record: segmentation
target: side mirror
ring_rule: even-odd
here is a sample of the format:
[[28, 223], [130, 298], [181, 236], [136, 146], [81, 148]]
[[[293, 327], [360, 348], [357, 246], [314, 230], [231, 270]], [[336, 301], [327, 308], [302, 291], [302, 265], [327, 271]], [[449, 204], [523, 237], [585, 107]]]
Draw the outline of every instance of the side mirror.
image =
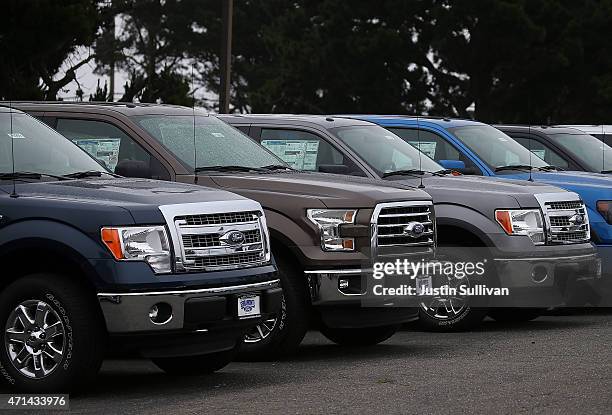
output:
[[127, 177], [142, 178], [151, 178], [152, 176], [151, 170], [148, 165], [144, 161], [134, 160], [122, 160], [115, 166], [115, 173], [121, 176]]
[[331, 165], [319, 165], [318, 167], [318, 171], [324, 173], [342, 174], [344, 175], [349, 174], [350, 168], [346, 165], [333, 165], [329, 164]]
[[445, 169], [456, 170], [460, 171], [462, 169], [466, 169], [466, 167], [464, 162], [459, 160], [440, 160], [437, 162], [445, 168]]
[[464, 162], [459, 160], [439, 160], [438, 163], [446, 169], [453, 170], [458, 172], [464, 175], [476, 175], [481, 174], [473, 167], [466, 167]]

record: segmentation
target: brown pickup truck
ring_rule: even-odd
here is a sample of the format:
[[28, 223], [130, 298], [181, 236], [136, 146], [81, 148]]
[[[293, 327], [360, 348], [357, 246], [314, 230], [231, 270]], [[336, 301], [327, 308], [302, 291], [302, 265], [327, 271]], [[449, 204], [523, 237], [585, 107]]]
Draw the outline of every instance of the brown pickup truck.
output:
[[[113, 103], [22, 103], [12, 105], [39, 118], [83, 148], [112, 171], [123, 176], [161, 179], [219, 187], [258, 201], [264, 208], [270, 232], [272, 250], [278, 266], [284, 293], [283, 307], [280, 315], [263, 323], [244, 338], [243, 355], [252, 358], [275, 358], [295, 352], [309, 327], [315, 327], [331, 340], [340, 344], [376, 344], [389, 338], [402, 323], [417, 319], [417, 307], [380, 306], [366, 307], [363, 302], [363, 271], [371, 267], [372, 260], [389, 254], [428, 257], [435, 249], [435, 221], [431, 197], [423, 191], [404, 185], [363, 178], [299, 172], [290, 168], [271, 152], [238, 130], [213, 117], [190, 108], [151, 104]], [[240, 268], [255, 263], [260, 259], [246, 252], [221, 258], [210, 256], [208, 247], [216, 245], [214, 241], [199, 239], [184, 242], [186, 269], [193, 264], [205, 265], [209, 261], [222, 261]], [[297, 143], [293, 156], [302, 164], [317, 162], [307, 143]], [[424, 231], [418, 235], [409, 235], [410, 224], [416, 224]]]

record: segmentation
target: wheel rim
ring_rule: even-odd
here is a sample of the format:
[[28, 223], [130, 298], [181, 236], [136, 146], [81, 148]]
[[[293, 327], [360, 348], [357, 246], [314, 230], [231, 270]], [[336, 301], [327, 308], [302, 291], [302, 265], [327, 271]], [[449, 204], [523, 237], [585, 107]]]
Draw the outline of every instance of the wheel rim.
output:
[[[468, 296], [448, 296], [436, 296], [426, 302], [421, 302], [421, 308], [424, 313], [433, 318], [440, 320], [451, 320], [457, 317], [466, 311], [468, 307]], [[461, 285], [470, 285], [466, 278], [466, 281], [461, 281], [453, 277], [448, 277], [448, 284], [449, 286], [457, 288]]]
[[12, 365], [22, 374], [29, 378], [40, 379], [49, 375], [58, 368], [63, 359], [66, 344], [65, 327], [60, 317], [55, 310], [44, 301], [34, 300], [27, 300], [20, 303], [11, 313], [5, 327], [5, 346]]
[[[244, 335], [243, 340], [244, 343], [257, 343], [262, 341], [269, 337], [273, 332], [279, 325], [279, 319], [277, 315], [265, 320], [259, 324], [254, 327]], [[281, 306], [281, 314], [283, 317], [280, 319], [283, 320], [286, 313], [286, 303], [283, 295]]]
[[256, 343], [261, 341], [269, 337], [272, 333], [277, 324], [277, 318], [271, 318], [265, 320], [246, 333], [244, 337], [244, 343]]

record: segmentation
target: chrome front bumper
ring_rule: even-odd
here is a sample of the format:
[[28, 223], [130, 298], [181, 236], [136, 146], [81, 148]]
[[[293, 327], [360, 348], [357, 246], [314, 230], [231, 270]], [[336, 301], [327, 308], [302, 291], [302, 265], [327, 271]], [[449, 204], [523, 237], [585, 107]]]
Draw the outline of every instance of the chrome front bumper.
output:
[[[233, 310], [228, 304], [237, 301], [237, 296], [251, 294], [261, 295], [261, 314], [272, 312], [279, 306], [281, 297], [280, 281], [276, 279], [270, 281], [225, 287], [195, 289], [140, 292], [110, 293], [98, 293], [97, 297], [104, 316], [108, 332], [112, 334], [120, 334], [151, 332], [165, 332], [173, 330], [186, 330], [205, 333], [207, 324], [213, 324], [220, 321], [237, 320], [236, 316], [227, 314], [227, 310]], [[171, 316], [168, 321], [161, 324], [154, 323], [148, 315], [153, 306], [161, 303], [166, 304], [171, 307]]]

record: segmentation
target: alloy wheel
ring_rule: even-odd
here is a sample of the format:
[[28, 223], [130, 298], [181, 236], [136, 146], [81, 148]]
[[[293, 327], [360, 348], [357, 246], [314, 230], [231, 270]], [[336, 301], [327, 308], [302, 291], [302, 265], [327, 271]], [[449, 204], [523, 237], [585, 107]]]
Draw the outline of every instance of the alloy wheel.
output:
[[10, 314], [5, 327], [5, 347], [12, 365], [22, 374], [29, 378], [40, 379], [47, 376], [57, 369], [63, 359], [66, 347], [66, 341], [65, 328], [62, 320], [56, 311], [46, 302], [38, 300], [27, 300], [20, 303]]

